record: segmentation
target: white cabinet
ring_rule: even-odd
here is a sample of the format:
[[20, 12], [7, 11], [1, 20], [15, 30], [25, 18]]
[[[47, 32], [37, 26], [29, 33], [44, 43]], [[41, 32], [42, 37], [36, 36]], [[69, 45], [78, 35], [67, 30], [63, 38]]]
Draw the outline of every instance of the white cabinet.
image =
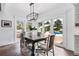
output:
[[79, 35], [75, 35], [75, 48], [74, 55], [79, 55]]

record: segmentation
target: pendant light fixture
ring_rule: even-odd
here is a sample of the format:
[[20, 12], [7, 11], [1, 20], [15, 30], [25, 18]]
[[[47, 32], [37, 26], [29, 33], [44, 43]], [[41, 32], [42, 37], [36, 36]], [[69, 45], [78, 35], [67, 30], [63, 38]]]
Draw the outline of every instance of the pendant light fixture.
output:
[[38, 13], [35, 12], [34, 7], [34, 3], [31, 3], [29, 4], [30, 8], [30, 14], [29, 14], [25, 17], [27, 17], [27, 20], [32, 21], [33, 20], [37, 20], [38, 18]]

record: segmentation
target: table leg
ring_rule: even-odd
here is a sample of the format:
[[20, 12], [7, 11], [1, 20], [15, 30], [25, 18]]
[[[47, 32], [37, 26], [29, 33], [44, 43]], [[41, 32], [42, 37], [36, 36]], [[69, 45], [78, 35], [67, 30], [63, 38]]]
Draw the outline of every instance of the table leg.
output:
[[34, 43], [32, 43], [32, 52], [31, 56], [35, 56], [34, 52], [35, 48]]

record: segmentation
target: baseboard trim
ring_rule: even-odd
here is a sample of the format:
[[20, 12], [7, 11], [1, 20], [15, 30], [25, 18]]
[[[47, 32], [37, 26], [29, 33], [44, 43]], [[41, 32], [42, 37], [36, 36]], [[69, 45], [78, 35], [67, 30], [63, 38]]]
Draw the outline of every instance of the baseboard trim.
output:
[[74, 51], [67, 49], [66, 48], [61, 46], [55, 45], [56, 46], [64, 49], [68, 51], [70, 51], [74, 53]]
[[0, 47], [4, 47], [10, 45], [16, 44], [18, 42], [10, 42], [12, 43], [5, 44], [0, 46]]

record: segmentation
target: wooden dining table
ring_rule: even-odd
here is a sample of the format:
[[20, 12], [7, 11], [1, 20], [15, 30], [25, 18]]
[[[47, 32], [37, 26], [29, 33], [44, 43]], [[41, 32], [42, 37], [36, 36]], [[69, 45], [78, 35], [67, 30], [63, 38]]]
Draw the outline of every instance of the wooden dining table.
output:
[[40, 36], [34, 35], [30, 36], [26, 35], [24, 37], [25, 40], [30, 42], [32, 45], [32, 47], [31, 52], [32, 50], [31, 56], [35, 56], [35, 52], [34, 54], [35, 50], [35, 43], [39, 42], [40, 41], [46, 40], [48, 38], [42, 35]]

